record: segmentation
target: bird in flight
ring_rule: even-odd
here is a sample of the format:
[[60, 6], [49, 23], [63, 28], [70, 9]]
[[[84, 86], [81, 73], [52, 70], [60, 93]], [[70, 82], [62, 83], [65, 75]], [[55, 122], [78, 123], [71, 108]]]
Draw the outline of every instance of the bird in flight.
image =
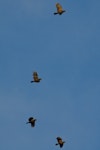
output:
[[57, 12], [54, 13], [54, 15], [59, 14], [60, 15], [65, 12], [67, 11], [63, 10], [62, 6], [58, 3], [56, 4]]
[[29, 121], [25, 123], [27, 124], [30, 123], [32, 128], [33, 127], [35, 126], [35, 121], [37, 120], [32, 117], [31, 117], [27, 120]]
[[31, 83], [36, 82], [41, 82], [39, 81], [43, 79], [39, 78], [38, 77], [38, 73], [37, 72], [33, 72], [33, 81], [32, 79]]
[[58, 143], [54, 144], [57, 145], [61, 146], [60, 147], [60, 148], [64, 146], [62, 145], [66, 142], [61, 140], [63, 139], [60, 137], [58, 137], [56, 138]]

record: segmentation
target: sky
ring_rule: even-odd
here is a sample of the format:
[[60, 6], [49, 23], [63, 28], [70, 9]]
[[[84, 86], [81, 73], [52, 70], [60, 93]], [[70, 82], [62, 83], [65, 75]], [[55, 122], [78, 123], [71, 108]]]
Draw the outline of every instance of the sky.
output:
[[[0, 3], [0, 120], [0, 150], [27, 150], [31, 149], [40, 150], [59, 150], [60, 146], [55, 146], [56, 141], [56, 137], [60, 136], [66, 142], [62, 149], [65, 150], [100, 150], [100, 73], [100, 0], [80, 0], [74, 1], [66, 0], [60, 1], [52, 0], [54, 1], [46, 0], [19, 0], [15, 1], [11, 0], [1, 0]], [[55, 5], [58, 1], [66, 11], [66, 13], [59, 15], [52, 15], [56, 10]], [[36, 70], [42, 79], [40, 83], [29, 83], [32, 79], [32, 73]], [[37, 119], [36, 125], [33, 129], [30, 124], [26, 124], [27, 120], [31, 116]]]

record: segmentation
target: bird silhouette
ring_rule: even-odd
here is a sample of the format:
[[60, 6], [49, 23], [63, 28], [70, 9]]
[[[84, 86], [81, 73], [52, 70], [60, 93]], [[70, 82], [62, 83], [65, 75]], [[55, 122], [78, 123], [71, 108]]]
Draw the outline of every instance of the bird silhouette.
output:
[[28, 119], [28, 123], [27, 121], [26, 124], [30, 123], [32, 128], [33, 127], [35, 126], [35, 121], [38, 119], [33, 119], [35, 118], [31, 117]]
[[62, 6], [58, 3], [56, 3], [57, 12], [54, 13], [54, 15], [59, 14], [60, 15], [65, 12], [67, 11], [63, 10]]
[[32, 82], [30, 83], [37, 82], [41, 82], [39, 81], [43, 79], [39, 78], [38, 77], [38, 73], [37, 72], [33, 72], [33, 80], [29, 82]]
[[58, 143], [54, 144], [57, 145], [61, 146], [59, 147], [62, 148], [64, 143], [66, 142], [61, 140], [63, 139], [60, 137], [55, 138], [57, 139]]

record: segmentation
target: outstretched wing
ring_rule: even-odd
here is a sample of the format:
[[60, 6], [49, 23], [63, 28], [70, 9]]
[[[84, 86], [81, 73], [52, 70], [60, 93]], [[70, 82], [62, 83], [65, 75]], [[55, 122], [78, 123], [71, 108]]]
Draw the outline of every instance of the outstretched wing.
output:
[[37, 72], [33, 72], [33, 77], [34, 81], [38, 80], [38, 76]]
[[58, 2], [56, 5], [57, 11], [58, 13], [63, 11], [62, 7]]

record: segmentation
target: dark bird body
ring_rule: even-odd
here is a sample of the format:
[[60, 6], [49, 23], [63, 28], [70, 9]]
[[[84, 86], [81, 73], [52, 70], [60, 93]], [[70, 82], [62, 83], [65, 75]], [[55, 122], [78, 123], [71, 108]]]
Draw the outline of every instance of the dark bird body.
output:
[[35, 82], [39, 83], [37, 82], [41, 82], [39, 81], [43, 79], [39, 78], [38, 77], [38, 73], [37, 72], [33, 72], [33, 81], [32, 79], [31, 83]]
[[31, 117], [27, 120], [29, 121], [25, 123], [27, 124], [30, 123], [33, 128], [35, 125], [35, 121], [37, 120], [32, 117]]
[[57, 12], [54, 13], [54, 15], [59, 14], [60, 15], [65, 12], [67, 11], [63, 10], [62, 6], [58, 3], [56, 4]]
[[64, 143], [66, 142], [61, 140], [63, 139], [59, 137], [56, 138], [57, 140], [59, 142], [54, 145], [59, 145], [60, 147], [61, 148], [62, 148]]

